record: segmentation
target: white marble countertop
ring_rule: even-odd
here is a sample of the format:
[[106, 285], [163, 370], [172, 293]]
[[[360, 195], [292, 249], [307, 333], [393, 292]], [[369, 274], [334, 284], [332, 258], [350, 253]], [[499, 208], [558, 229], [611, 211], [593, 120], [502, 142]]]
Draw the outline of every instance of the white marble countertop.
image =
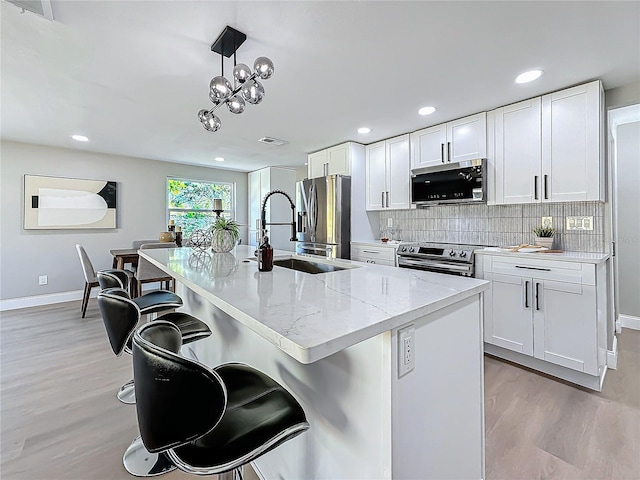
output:
[[[196, 256], [191, 248], [157, 249], [139, 251], [140, 255], [168, 273], [213, 304], [302, 363], [312, 363], [381, 333], [406, 324], [430, 313], [486, 290], [490, 283], [482, 280], [443, 274], [341, 260], [327, 260], [307, 255], [294, 255], [321, 263], [357, 267], [329, 273], [309, 274], [275, 266], [272, 272], [258, 272], [256, 261], [245, 261], [249, 257], [253, 257], [254, 247], [239, 245], [229, 254], [213, 254], [209, 251]], [[275, 251], [277, 257], [293, 257], [292, 252]]]
[[527, 253], [515, 252], [499, 247], [486, 247], [483, 249], [478, 249], [473, 252], [477, 255], [481, 254], [499, 256], [503, 256], [525, 258], [530, 258], [549, 260], [553, 260], [597, 264], [605, 262], [609, 258], [609, 254], [601, 253], [577, 252], [548, 253], [528, 252]]

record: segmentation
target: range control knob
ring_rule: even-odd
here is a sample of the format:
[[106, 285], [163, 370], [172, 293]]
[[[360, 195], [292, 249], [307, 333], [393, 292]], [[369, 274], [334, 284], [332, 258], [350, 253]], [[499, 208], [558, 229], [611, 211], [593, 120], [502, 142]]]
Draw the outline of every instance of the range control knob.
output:
[[414, 247], [410, 247], [409, 250], [410, 253], [413, 253], [415, 251]]
[[454, 257], [456, 254], [454, 250], [452, 249], [448, 252], [449, 254], [449, 256]]
[[407, 251], [407, 247], [405, 246], [404, 245], [401, 249], [402, 252], [406, 252]]
[[458, 257], [464, 258], [468, 255], [467, 254], [466, 252], [461, 250], [462, 251], [459, 251], [458, 255], [460, 256]]

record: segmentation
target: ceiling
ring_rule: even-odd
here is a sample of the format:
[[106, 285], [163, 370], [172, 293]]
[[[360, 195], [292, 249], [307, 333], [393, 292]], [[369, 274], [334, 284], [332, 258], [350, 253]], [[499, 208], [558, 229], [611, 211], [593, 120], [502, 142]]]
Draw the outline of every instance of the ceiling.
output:
[[[350, 140], [366, 144], [594, 79], [602, 79], [606, 90], [640, 80], [640, 1], [501, 2], [407, 2], [145, 1], [51, 1], [54, 22], [21, 10], [5, 1], [0, 2], [1, 28], [1, 129], [2, 139], [244, 171], [271, 165], [303, 167], [307, 153]], [[260, 105], [249, 105], [241, 116], [219, 109], [222, 129], [214, 134], [203, 130], [196, 116], [199, 109], [208, 107], [209, 80], [220, 73], [220, 57], [209, 48], [226, 24], [238, 29], [249, 37], [237, 52], [238, 61], [252, 66], [256, 56], [269, 56], [275, 64], [275, 76], [263, 82], [267, 94]], [[545, 75], [529, 85], [514, 84], [515, 75], [533, 68], [543, 69]], [[263, 144], [256, 140], [264, 135], [288, 141], [283, 147]], [[417, 108], [427, 105], [438, 108], [428, 117], [417, 116]], [[80, 145], [69, 137], [76, 133], [86, 135], [91, 141]], [[364, 136], [355, 131], [363, 125], [373, 129]], [[225, 74], [229, 77], [233, 61], [227, 60]], [[218, 156], [226, 158], [224, 164], [213, 161]]]

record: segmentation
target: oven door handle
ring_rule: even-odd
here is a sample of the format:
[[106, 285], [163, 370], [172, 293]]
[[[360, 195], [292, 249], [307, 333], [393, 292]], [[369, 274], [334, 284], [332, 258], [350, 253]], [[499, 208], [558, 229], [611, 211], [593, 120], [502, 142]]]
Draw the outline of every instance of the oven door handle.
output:
[[426, 263], [422, 261], [418, 260], [413, 260], [408, 258], [400, 257], [399, 260], [399, 266], [406, 265], [411, 265], [424, 267], [425, 269], [430, 268], [443, 268], [463, 272], [469, 272], [471, 269], [471, 265], [464, 265], [448, 263], [434, 262], [430, 262]]

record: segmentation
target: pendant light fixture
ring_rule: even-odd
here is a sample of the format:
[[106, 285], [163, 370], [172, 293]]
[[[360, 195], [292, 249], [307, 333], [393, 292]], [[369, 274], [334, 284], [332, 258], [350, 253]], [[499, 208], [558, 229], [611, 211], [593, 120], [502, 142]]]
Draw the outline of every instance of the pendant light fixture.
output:
[[[247, 103], [256, 104], [261, 102], [265, 93], [263, 86], [257, 79], [266, 80], [272, 76], [274, 71], [273, 61], [266, 57], [259, 57], [255, 60], [253, 73], [247, 64], [236, 64], [236, 51], [246, 39], [247, 35], [227, 25], [215, 42], [211, 46], [211, 50], [221, 56], [221, 75], [213, 78], [210, 83], [209, 98], [214, 106], [209, 109], [201, 109], [198, 113], [198, 117], [205, 130], [212, 132], [218, 131], [221, 126], [221, 121], [214, 113], [221, 105], [226, 105], [228, 110], [234, 114], [240, 114], [244, 112]], [[230, 58], [232, 54], [234, 58], [233, 84], [224, 77], [224, 57]]]

